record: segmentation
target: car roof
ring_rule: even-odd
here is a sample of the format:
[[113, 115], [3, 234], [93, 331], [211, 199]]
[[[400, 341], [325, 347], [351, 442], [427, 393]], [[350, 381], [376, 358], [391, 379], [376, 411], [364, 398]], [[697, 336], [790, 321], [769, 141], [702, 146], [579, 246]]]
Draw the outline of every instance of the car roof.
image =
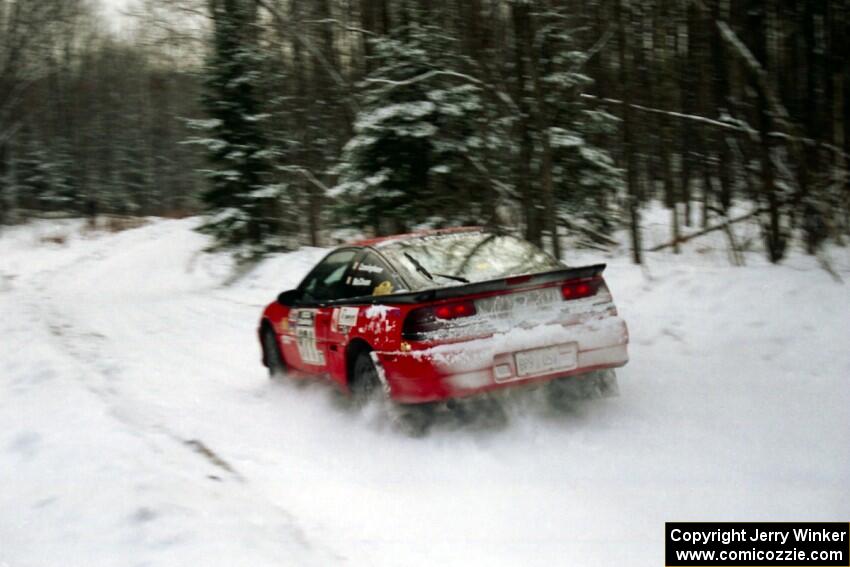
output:
[[349, 246], [372, 247], [379, 247], [394, 242], [413, 240], [424, 237], [448, 234], [467, 233], [480, 232], [484, 230], [484, 227], [478, 226], [467, 226], [465, 227], [457, 227], [419, 231], [411, 233], [379, 237], [355, 241], [350, 243]]

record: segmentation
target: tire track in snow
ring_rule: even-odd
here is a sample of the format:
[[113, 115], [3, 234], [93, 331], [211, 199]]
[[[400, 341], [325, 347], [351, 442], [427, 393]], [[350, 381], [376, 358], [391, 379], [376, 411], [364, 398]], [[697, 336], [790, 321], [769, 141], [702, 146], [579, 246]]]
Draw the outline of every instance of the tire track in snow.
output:
[[[185, 447], [217, 468], [225, 471], [234, 479], [245, 483], [244, 477], [222, 457], [201, 440], [184, 438], [161, 423], [156, 423], [130, 408], [126, 400], [121, 399], [120, 383], [122, 368], [116, 361], [105, 354], [108, 350], [107, 337], [95, 331], [81, 331], [66, 320], [60, 323], [61, 316], [54, 307], [48, 310], [47, 325], [51, 335], [57, 342], [59, 348], [92, 371], [85, 373], [84, 387], [101, 398], [115, 418], [136, 430], [143, 430], [149, 433], [162, 435]], [[100, 384], [94, 382], [94, 376], [101, 377]]]
[[[101, 400], [111, 416], [142, 439], [153, 455], [174, 453], [171, 447], [192, 456], [195, 462], [213, 468], [203, 476], [222, 487], [229, 486], [226, 492], [235, 509], [260, 515], [264, 526], [283, 525], [292, 543], [316, 558], [315, 564], [324, 565], [344, 558], [309, 538], [293, 514], [260, 493], [230, 461], [201, 438], [189, 437], [169, 425], [168, 416], [144, 406], [127, 388], [128, 362], [114, 353], [121, 350], [106, 334], [87, 325], [73, 316], [73, 296], [57, 286], [57, 282], [67, 282], [108, 257], [101, 248], [106, 249], [109, 243], [62, 265], [30, 275], [25, 283], [15, 289], [19, 307], [29, 314], [25, 318], [43, 326], [53, 348], [75, 363], [73, 374], [83, 388]], [[285, 548], [286, 539], [277, 534], [267, 544]], [[186, 311], [192, 316], [209, 315], [207, 311], [191, 306]], [[190, 473], [199, 466], [186, 461], [180, 474]], [[99, 311], [110, 311], [110, 305], [99, 305], [95, 302], [88, 306]], [[227, 315], [216, 313], [213, 318], [224, 324]], [[121, 313], [112, 313], [114, 322], [120, 318]], [[166, 337], [159, 336], [161, 343], [170, 342]], [[191, 354], [184, 354], [185, 360], [191, 360]]]

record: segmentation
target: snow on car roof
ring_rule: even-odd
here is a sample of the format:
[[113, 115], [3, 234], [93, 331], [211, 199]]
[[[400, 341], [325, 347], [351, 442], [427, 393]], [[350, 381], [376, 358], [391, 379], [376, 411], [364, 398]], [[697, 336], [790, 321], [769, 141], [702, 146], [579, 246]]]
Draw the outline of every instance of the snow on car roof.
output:
[[390, 244], [390, 243], [433, 236], [438, 236], [462, 233], [471, 233], [484, 231], [484, 227], [478, 226], [470, 226], [466, 227], [457, 227], [427, 230], [410, 233], [359, 240], [351, 243], [354, 246], [373, 246], [378, 247]]

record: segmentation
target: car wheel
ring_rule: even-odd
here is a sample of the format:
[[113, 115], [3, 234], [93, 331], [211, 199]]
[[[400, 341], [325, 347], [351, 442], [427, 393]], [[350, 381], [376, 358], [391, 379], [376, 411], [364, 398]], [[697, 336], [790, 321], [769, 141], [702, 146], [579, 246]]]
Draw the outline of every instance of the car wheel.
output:
[[458, 423], [466, 427], [474, 426], [484, 429], [491, 429], [504, 426], [508, 423], [509, 418], [504, 406], [496, 397], [480, 396], [479, 397], [466, 400], [452, 400], [447, 406], [451, 414]]
[[546, 384], [546, 396], [549, 403], [554, 409], [571, 409], [576, 403], [584, 400], [611, 397], [618, 395], [618, 388], [616, 374], [613, 369], [606, 369], [581, 375], [558, 379], [552, 381]]
[[381, 390], [381, 385], [377, 370], [371, 357], [369, 352], [360, 352], [357, 356], [354, 362], [352, 376], [349, 387], [351, 393], [352, 399], [356, 406], [363, 406], [371, 400], [376, 397]]
[[407, 405], [400, 404], [394, 407], [392, 418], [395, 425], [399, 430], [408, 436], [416, 438], [425, 436], [433, 425], [436, 419], [436, 404], [430, 403]]
[[597, 372], [597, 386], [600, 397], [606, 398], [619, 396], [619, 388], [617, 376], [614, 369], [608, 369]]
[[277, 339], [274, 332], [270, 329], [266, 329], [263, 333], [263, 343], [265, 360], [271, 378], [275, 378], [284, 374], [286, 367], [281, 354]]

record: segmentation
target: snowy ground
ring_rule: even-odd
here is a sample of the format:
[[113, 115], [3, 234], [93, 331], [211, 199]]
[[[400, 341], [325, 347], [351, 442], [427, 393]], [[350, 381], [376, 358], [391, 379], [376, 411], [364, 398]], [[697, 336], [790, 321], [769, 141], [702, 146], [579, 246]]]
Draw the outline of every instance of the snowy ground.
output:
[[[263, 565], [662, 565], [665, 520], [848, 520], [850, 510], [850, 284], [836, 283], [813, 259], [796, 253], [784, 266], [771, 266], [752, 253], [745, 268], [730, 267], [717, 239], [698, 240], [681, 255], [650, 254], [646, 271], [630, 265], [623, 250], [606, 259], [589, 253], [567, 257], [571, 264], [607, 259], [607, 279], [632, 333], [631, 363], [619, 372], [621, 397], [589, 402], [569, 414], [553, 415], [523, 396], [509, 402], [510, 423], [501, 427], [442, 427], [423, 439], [406, 438], [375, 413], [356, 414], [345, 408], [330, 388], [269, 381], [260, 365], [255, 329], [261, 305], [295, 283], [324, 251], [306, 250], [274, 259], [232, 283], [226, 259], [199, 253], [205, 242], [187, 221], [158, 221], [122, 233], [86, 233], [76, 222], [42, 222], [3, 230], [0, 238], [0, 566]], [[850, 251], [833, 249], [832, 264], [850, 281]], [[660, 215], [653, 216], [648, 227], [648, 240], [667, 237]]]

